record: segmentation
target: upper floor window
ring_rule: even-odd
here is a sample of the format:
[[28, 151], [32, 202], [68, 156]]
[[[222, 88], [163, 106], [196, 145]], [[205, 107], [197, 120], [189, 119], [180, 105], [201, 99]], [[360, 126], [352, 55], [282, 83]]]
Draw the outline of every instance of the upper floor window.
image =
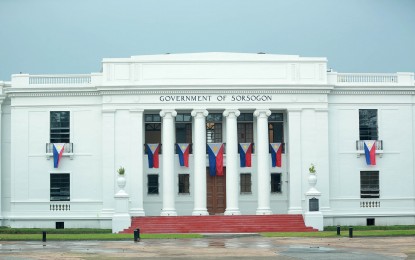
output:
[[237, 119], [237, 124], [238, 130], [237, 128], [238, 136], [238, 142], [241, 143], [253, 143], [253, 113], [241, 113], [239, 117]]
[[66, 173], [52, 173], [54, 174], [50, 174], [50, 201], [70, 201], [70, 175]]
[[175, 128], [176, 126], [176, 142], [179, 143], [192, 143], [192, 118], [190, 114], [188, 114], [178, 113], [175, 119], [176, 121]]
[[269, 142], [272, 143], [284, 143], [284, 131], [283, 122], [284, 118], [283, 117], [283, 113], [273, 113], [269, 116], [268, 121], [268, 126]]
[[379, 198], [380, 191], [379, 190], [379, 171], [361, 171], [360, 174], [361, 197], [362, 198]]
[[50, 114], [50, 143], [70, 143], [70, 112], [68, 111], [51, 111]]
[[146, 114], [145, 117], [145, 142], [148, 143], [161, 143], [161, 118], [159, 114]]
[[207, 116], [206, 121], [206, 125], [207, 143], [221, 143], [222, 141], [222, 122], [223, 118], [221, 113], [212, 113]]
[[359, 136], [360, 140], [378, 140], [378, 120], [377, 109], [359, 109]]

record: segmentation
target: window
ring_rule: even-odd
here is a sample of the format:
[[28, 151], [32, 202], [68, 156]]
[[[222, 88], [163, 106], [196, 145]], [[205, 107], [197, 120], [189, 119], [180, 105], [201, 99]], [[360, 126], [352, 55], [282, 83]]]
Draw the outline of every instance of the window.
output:
[[284, 139], [283, 120], [283, 113], [272, 113], [270, 117], [268, 119], [268, 126], [269, 142], [272, 143], [284, 143]]
[[50, 143], [70, 143], [70, 112], [68, 111], [51, 111], [50, 114]]
[[61, 174], [63, 173], [56, 174], [52, 174], [54, 173], [50, 174], [50, 201], [70, 201], [70, 175], [68, 174]]
[[360, 140], [378, 140], [378, 127], [377, 110], [375, 109], [359, 109], [359, 132]]
[[379, 171], [361, 171], [360, 174], [361, 194], [361, 198], [379, 198]]
[[179, 177], [179, 194], [189, 194], [190, 192], [189, 188], [190, 184], [189, 181], [189, 174], [180, 174], [178, 175]]
[[241, 143], [253, 143], [253, 114], [251, 113], [241, 113], [239, 117], [237, 118], [238, 124], [237, 123], [238, 130], [237, 128], [238, 136], [238, 142]]
[[206, 125], [207, 143], [221, 143], [222, 141], [222, 114], [220, 113], [213, 113], [208, 115], [206, 121]]
[[251, 174], [249, 173], [241, 173], [240, 176], [240, 189], [241, 193], [251, 193]]
[[190, 114], [182, 114], [178, 113], [176, 117], [176, 142], [179, 143], [192, 143], [192, 118]]
[[156, 174], [149, 174], [148, 176], [147, 174], [148, 180], [148, 194], [159, 194], [159, 186], [158, 177], [160, 177]]
[[271, 193], [281, 193], [281, 173], [271, 173]]
[[161, 119], [159, 114], [146, 114], [145, 117], [145, 142], [148, 143], [161, 143]]

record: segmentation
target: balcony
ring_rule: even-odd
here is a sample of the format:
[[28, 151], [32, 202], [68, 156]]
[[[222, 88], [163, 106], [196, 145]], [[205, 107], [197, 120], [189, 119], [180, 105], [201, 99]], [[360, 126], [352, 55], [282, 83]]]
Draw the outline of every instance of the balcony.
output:
[[[63, 156], [67, 156], [71, 159], [73, 159], [73, 143], [65, 143], [64, 145], [64, 149], [62, 157]], [[53, 158], [53, 143], [46, 143], [46, 158], [49, 160], [52, 156]]]
[[[358, 140], [357, 142], [356, 140], [356, 145], [357, 157], [360, 157], [361, 154], [365, 154], [364, 149], [364, 141], [366, 140]], [[383, 153], [383, 141], [381, 140], [377, 140], [375, 141], [376, 149], [375, 153], [382, 157]]]

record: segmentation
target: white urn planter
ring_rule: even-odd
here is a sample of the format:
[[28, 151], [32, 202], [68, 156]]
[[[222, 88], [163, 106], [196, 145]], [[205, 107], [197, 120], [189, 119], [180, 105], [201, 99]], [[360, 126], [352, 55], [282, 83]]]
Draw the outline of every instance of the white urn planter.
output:
[[120, 190], [124, 190], [124, 189], [126, 185], [126, 177], [125, 179], [124, 175], [118, 175], [117, 182], [117, 184]]

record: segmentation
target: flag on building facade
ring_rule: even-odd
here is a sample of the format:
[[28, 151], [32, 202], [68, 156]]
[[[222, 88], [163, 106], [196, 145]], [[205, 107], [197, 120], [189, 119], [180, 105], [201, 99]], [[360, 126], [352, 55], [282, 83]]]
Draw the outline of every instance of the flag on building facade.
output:
[[150, 144], [146, 144], [146, 148], [148, 157], [148, 162], [149, 168], [159, 168], [159, 156], [160, 144], [158, 143], [148, 143]]
[[223, 154], [224, 150], [223, 145], [222, 143], [208, 143], [209, 164], [209, 169], [211, 177], [212, 176], [223, 176]]
[[376, 165], [376, 141], [372, 140], [368, 140], [364, 141], [364, 148], [366, 161], [367, 165]]
[[177, 145], [176, 143], [178, 150], [177, 148], [178, 152], [180, 166], [190, 167], [189, 166], [189, 156], [190, 144], [188, 143], [178, 143]]
[[54, 168], [58, 168], [60, 160], [61, 160], [64, 150], [64, 143], [53, 143], [53, 154], [54, 164]]
[[252, 147], [252, 143], [239, 143], [240, 164], [240, 167], [251, 167], [251, 163]]
[[282, 161], [281, 157], [282, 151], [282, 143], [270, 143], [271, 152], [272, 166], [273, 167], [281, 167], [282, 165]]

